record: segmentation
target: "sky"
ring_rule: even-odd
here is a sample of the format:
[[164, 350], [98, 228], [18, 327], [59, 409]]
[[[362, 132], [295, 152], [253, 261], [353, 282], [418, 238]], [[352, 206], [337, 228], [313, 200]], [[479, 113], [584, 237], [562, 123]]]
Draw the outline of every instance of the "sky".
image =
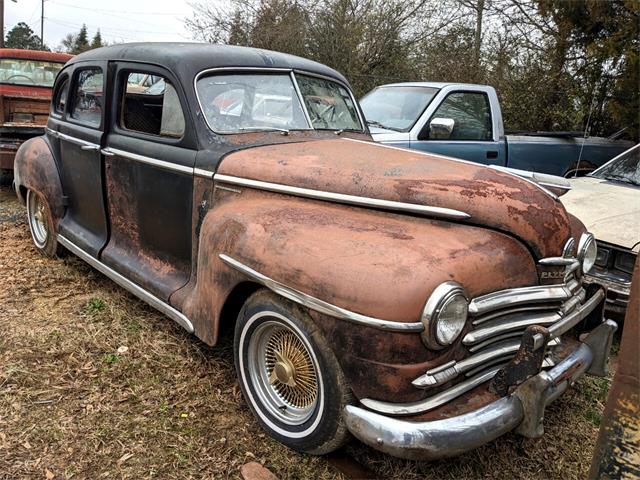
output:
[[[99, 27], [103, 40], [110, 42], [154, 41], [189, 41], [193, 38], [184, 26], [184, 18], [191, 16], [192, 9], [186, 0], [173, 0], [169, 1], [155, 0], [44, 0], [44, 42], [53, 50], [57, 50], [66, 33], [78, 33], [83, 23], [87, 25], [90, 41]], [[28, 24], [36, 34], [40, 35], [41, 0], [5, 0], [5, 35], [16, 23], [23, 22]]]

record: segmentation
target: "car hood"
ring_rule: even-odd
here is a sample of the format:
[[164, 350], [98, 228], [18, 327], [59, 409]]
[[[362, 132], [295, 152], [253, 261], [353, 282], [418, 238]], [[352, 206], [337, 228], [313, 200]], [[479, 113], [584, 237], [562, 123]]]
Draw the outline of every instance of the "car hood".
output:
[[572, 190], [563, 196], [561, 200], [569, 212], [580, 219], [591, 233], [599, 240], [628, 249], [636, 247], [634, 251], [638, 251], [638, 242], [640, 242], [640, 187], [606, 180], [594, 177], [583, 177], [571, 180]]
[[461, 221], [510, 233], [525, 242], [537, 258], [560, 255], [571, 233], [569, 216], [559, 201], [528, 180], [486, 166], [442, 156], [416, 152], [349, 138], [333, 139], [274, 145], [251, 148], [232, 153], [224, 158], [216, 174], [231, 176], [320, 191], [458, 210], [467, 213], [470, 217]]

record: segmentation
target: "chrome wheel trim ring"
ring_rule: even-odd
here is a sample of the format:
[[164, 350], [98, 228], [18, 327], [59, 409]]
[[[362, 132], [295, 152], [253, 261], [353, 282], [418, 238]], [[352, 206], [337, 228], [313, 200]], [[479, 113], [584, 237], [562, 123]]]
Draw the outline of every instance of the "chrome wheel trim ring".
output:
[[27, 192], [27, 204], [28, 220], [31, 233], [34, 244], [40, 249], [44, 248], [49, 237], [48, 211], [45, 204], [37, 194], [30, 190]]
[[[293, 322], [286, 317], [276, 312], [270, 311], [263, 311], [255, 314], [245, 324], [240, 337], [238, 354], [241, 380], [244, 384], [246, 393], [260, 419], [276, 432], [284, 436], [292, 438], [302, 438], [308, 435], [317, 428], [322, 417], [321, 412], [324, 406], [324, 388], [322, 382], [322, 375], [316, 355], [304, 334]], [[262, 353], [262, 345], [266, 346], [270, 329], [276, 326], [280, 329], [284, 328], [295, 335], [304, 347], [314, 368], [317, 382], [317, 394], [312, 404], [299, 408], [287, 403], [269, 383], [269, 373], [266, 362], [261, 361], [259, 357]], [[303, 430], [291, 430], [285, 429], [272, 420], [275, 419], [282, 424], [297, 427], [313, 419], [310, 425]], [[256, 327], [247, 340], [248, 332], [256, 322], [264, 323]], [[288, 407], [283, 412], [282, 405]], [[264, 317], [271, 318], [265, 321]]]

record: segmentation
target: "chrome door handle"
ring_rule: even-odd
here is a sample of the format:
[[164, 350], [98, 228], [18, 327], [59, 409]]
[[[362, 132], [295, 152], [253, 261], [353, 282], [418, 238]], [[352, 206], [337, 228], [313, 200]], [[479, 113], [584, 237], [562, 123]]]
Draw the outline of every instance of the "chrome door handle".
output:
[[79, 148], [84, 151], [98, 151], [100, 150], [100, 146], [98, 145], [83, 145]]
[[100, 150], [102, 154], [102, 155], [110, 157], [111, 156], [115, 156], [115, 153], [112, 152], [107, 148]]

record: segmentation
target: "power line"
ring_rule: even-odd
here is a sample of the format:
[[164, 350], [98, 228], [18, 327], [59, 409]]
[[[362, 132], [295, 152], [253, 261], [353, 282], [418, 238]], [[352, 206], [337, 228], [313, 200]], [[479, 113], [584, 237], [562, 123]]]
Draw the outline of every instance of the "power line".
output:
[[184, 15], [184, 12], [180, 13], [154, 12], [147, 12], [149, 11], [139, 12], [125, 11], [109, 9], [102, 9], [96, 8], [86, 7], [59, 2], [56, 0], [50, 0], [51, 2], [61, 6], [98, 12], [108, 12], [124, 14], [139, 15], [177, 16], [181, 16]]

